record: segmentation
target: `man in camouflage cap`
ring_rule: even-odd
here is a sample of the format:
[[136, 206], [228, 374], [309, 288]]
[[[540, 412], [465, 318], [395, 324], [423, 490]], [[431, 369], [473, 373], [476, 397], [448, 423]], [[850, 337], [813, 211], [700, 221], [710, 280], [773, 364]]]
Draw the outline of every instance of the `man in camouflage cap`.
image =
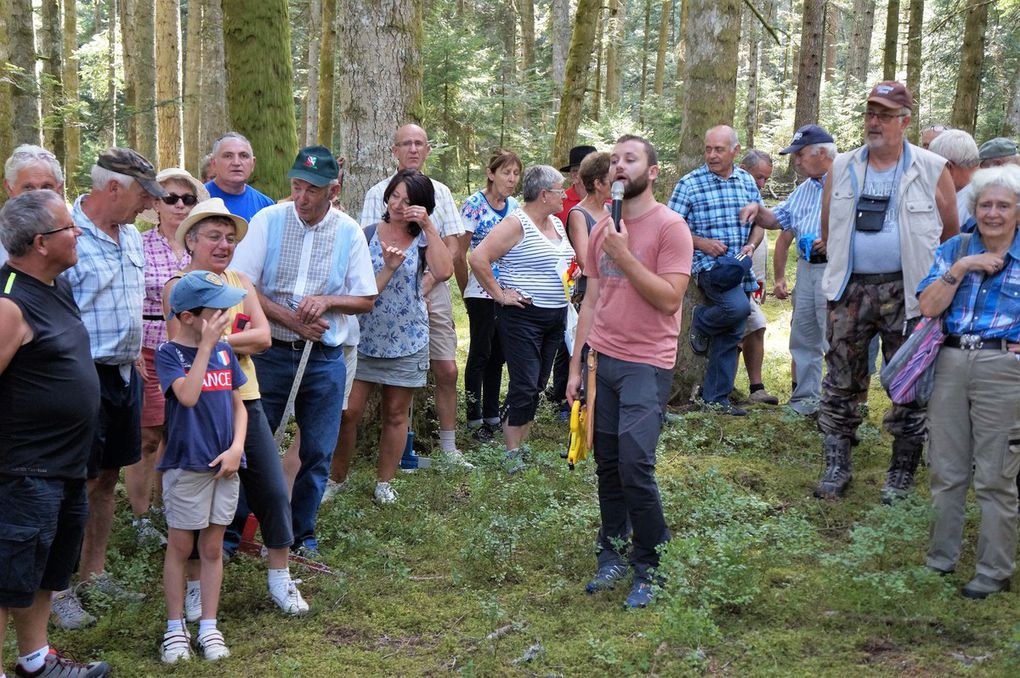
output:
[[[139, 360], [142, 334], [142, 304], [144, 289], [142, 239], [133, 224], [136, 217], [166, 193], [155, 180], [156, 172], [149, 161], [132, 149], [113, 147], [102, 152], [91, 169], [92, 189], [76, 199], [71, 214], [81, 233], [78, 239], [78, 263], [63, 274], [70, 284], [90, 340], [90, 349], [100, 382], [101, 399], [100, 416], [89, 462], [87, 487], [89, 516], [81, 553], [79, 573], [81, 585], [115, 595], [127, 594], [104, 573], [106, 550], [114, 513], [114, 490], [122, 468], [140, 460], [141, 377], [134, 364]], [[81, 608], [71, 589], [56, 596], [52, 606], [61, 626], [81, 626], [92, 620]]]

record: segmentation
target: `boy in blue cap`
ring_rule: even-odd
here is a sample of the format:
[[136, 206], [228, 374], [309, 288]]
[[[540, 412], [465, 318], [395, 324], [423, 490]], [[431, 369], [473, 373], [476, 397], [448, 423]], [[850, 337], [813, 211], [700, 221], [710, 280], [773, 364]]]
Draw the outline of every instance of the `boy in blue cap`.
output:
[[222, 634], [215, 626], [222, 578], [222, 545], [225, 528], [233, 520], [239, 493], [238, 469], [244, 464], [243, 453], [247, 414], [237, 389], [247, 381], [230, 346], [222, 338], [230, 318], [225, 311], [242, 300], [246, 291], [225, 285], [219, 276], [207, 271], [193, 271], [183, 276], [170, 294], [170, 317], [177, 316], [181, 327], [174, 340], [162, 344], [156, 352], [156, 371], [167, 402], [165, 451], [158, 468], [163, 472], [163, 497], [168, 530], [168, 542], [164, 565], [164, 583], [168, 620], [160, 654], [163, 661], [170, 664], [191, 657], [190, 636], [183, 620], [185, 564], [194, 546], [194, 532], [198, 530], [198, 547], [201, 560], [202, 611], [196, 645], [208, 661], [230, 656]]

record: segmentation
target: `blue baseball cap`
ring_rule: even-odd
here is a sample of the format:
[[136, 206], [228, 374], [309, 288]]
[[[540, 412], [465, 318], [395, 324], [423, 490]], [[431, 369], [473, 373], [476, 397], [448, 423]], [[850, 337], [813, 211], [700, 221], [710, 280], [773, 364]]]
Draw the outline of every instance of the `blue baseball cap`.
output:
[[779, 151], [780, 155], [792, 154], [807, 146], [822, 143], [834, 143], [834, 139], [826, 130], [819, 126], [814, 124], [808, 124], [800, 128], [795, 132], [791, 144], [787, 147]]
[[172, 290], [170, 296], [170, 308], [168, 319], [182, 312], [198, 308], [228, 309], [240, 302], [246, 295], [246, 291], [232, 286], [226, 285], [217, 274], [202, 270], [197, 270], [188, 273], [182, 277]]

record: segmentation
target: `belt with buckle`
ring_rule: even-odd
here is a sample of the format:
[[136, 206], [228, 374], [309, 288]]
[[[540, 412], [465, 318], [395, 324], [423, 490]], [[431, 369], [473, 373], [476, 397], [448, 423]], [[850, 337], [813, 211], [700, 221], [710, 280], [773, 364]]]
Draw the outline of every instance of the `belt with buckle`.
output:
[[902, 270], [897, 272], [869, 274], [853, 273], [850, 279], [856, 282], [866, 284], [882, 284], [899, 281], [903, 280]]
[[943, 345], [952, 348], [956, 348], [966, 350], [1001, 350], [1003, 351], [1007, 349], [1007, 340], [1003, 338], [987, 339], [983, 339], [980, 335], [974, 334], [964, 334], [962, 335], [947, 335]]
[[[286, 348], [295, 351], [303, 351], [307, 341], [303, 340], [286, 341], [273, 338], [272, 341], [272, 346], [282, 348]], [[321, 346], [321, 342], [315, 341], [317, 342], [310, 342], [313, 347]]]

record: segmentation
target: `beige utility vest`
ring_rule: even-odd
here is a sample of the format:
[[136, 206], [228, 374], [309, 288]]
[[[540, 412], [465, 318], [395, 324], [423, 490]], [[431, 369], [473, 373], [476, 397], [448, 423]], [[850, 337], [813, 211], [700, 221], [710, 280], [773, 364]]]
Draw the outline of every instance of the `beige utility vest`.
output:
[[[935, 249], [939, 246], [943, 228], [941, 217], [936, 204], [936, 191], [938, 180], [946, 165], [946, 159], [913, 145], [908, 145], [909, 153], [908, 166], [904, 169], [897, 190], [897, 214], [901, 259], [904, 284], [905, 317], [909, 319], [921, 316], [916, 295], [917, 286], [928, 273], [933, 262]], [[827, 250], [828, 261], [822, 279], [822, 291], [830, 301], [838, 300], [842, 295], [852, 270], [852, 247], [858, 195], [854, 191], [850, 172], [856, 173], [858, 188], [862, 190], [865, 171], [864, 146], [837, 156], [827, 180], [832, 182], [829, 208]]]

